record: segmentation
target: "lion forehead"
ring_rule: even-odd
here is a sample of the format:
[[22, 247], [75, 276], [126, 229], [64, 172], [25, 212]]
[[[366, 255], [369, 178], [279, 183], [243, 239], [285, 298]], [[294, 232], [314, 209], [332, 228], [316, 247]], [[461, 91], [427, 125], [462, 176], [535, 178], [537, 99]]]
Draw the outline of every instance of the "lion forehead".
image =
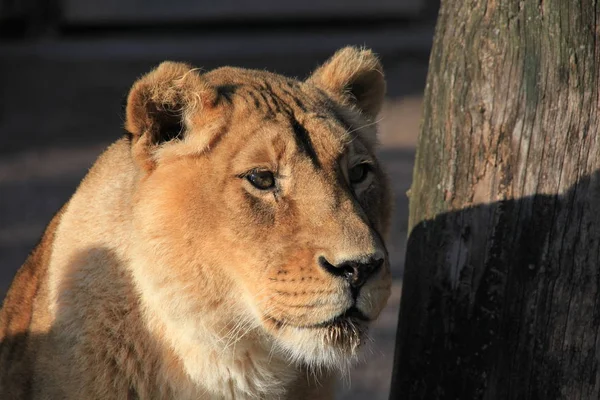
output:
[[228, 111], [227, 126], [222, 129], [223, 134], [234, 132], [231, 136], [239, 143], [230, 145], [232, 157], [238, 153], [247, 153], [249, 147], [271, 145], [280, 149], [288, 142], [288, 147], [292, 147], [297, 154], [304, 155], [319, 169], [324, 162], [332, 165], [348, 148], [351, 142], [361, 135], [360, 127], [366, 123], [359, 113], [334, 101], [325, 93], [314, 85], [267, 72], [246, 70], [227, 67], [208, 73], [209, 80], [217, 89], [222, 103]]

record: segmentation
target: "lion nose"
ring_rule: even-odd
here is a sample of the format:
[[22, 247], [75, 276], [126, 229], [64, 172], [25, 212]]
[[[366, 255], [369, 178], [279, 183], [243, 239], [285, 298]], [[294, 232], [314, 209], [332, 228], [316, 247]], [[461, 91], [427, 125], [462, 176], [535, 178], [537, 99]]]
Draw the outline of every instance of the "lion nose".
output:
[[322, 268], [329, 273], [336, 276], [340, 276], [346, 279], [353, 288], [361, 288], [369, 278], [371, 276], [380, 269], [384, 262], [384, 258], [378, 254], [373, 256], [364, 257], [358, 260], [347, 260], [336, 265], [331, 264], [325, 257], [321, 256], [319, 258], [319, 263]]

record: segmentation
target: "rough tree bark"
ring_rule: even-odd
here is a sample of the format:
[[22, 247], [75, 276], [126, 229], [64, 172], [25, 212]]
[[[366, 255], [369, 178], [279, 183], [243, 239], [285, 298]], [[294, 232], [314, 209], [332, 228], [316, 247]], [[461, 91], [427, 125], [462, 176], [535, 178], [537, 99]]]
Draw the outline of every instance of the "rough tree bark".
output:
[[391, 399], [600, 399], [600, 148], [598, 111], [599, 57], [598, 0], [444, 0], [441, 6], [427, 81], [424, 115], [410, 197], [409, 234]]

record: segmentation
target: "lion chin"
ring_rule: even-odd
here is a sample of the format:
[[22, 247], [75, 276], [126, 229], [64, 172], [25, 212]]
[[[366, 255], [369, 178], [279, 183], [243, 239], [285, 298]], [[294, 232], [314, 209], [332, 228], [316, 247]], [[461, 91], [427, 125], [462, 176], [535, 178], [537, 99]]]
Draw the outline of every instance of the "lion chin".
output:
[[279, 345], [287, 357], [294, 363], [305, 363], [309, 368], [317, 370], [323, 368], [339, 372], [344, 372], [353, 364], [359, 361], [360, 350], [367, 344], [368, 334], [368, 326], [366, 322], [344, 317], [323, 324], [319, 326], [298, 328], [290, 326], [281, 336], [286, 339], [279, 338]]
[[52, 219], [39, 244], [16, 275], [0, 312], [0, 398], [113, 399], [332, 399], [336, 379], [361, 358], [362, 351], [369, 343], [368, 327], [387, 305], [392, 279], [385, 241], [390, 222], [392, 199], [390, 185], [377, 156], [377, 116], [384, 100], [385, 82], [380, 61], [369, 49], [343, 48], [304, 81], [263, 71], [224, 67], [206, 72], [183, 63], [165, 62], [133, 83], [127, 99], [124, 137], [112, 144], [97, 160], [66, 205]]

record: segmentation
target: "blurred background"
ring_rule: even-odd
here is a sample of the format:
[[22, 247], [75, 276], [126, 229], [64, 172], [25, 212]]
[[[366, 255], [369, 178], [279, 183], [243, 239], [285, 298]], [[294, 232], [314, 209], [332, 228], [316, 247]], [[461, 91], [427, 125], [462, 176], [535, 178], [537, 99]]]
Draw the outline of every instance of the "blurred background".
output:
[[387, 399], [390, 379], [404, 259], [408, 204], [405, 194], [410, 185], [428, 61], [439, 0], [39, 0], [0, 0], [0, 300], [4, 295], [14, 274], [36, 242], [51, 217], [70, 196], [99, 153], [123, 133], [122, 104], [129, 88], [135, 79], [163, 60], [187, 61], [206, 70], [225, 65], [263, 69], [303, 79], [337, 49], [346, 45], [363, 45], [371, 48], [381, 56], [388, 82], [388, 93], [380, 124], [381, 145], [380, 156], [390, 175], [395, 193], [396, 210], [389, 244], [394, 278], [393, 293], [388, 306], [373, 329], [374, 347], [367, 355], [367, 362], [355, 369], [348, 381], [340, 384], [338, 399]]

